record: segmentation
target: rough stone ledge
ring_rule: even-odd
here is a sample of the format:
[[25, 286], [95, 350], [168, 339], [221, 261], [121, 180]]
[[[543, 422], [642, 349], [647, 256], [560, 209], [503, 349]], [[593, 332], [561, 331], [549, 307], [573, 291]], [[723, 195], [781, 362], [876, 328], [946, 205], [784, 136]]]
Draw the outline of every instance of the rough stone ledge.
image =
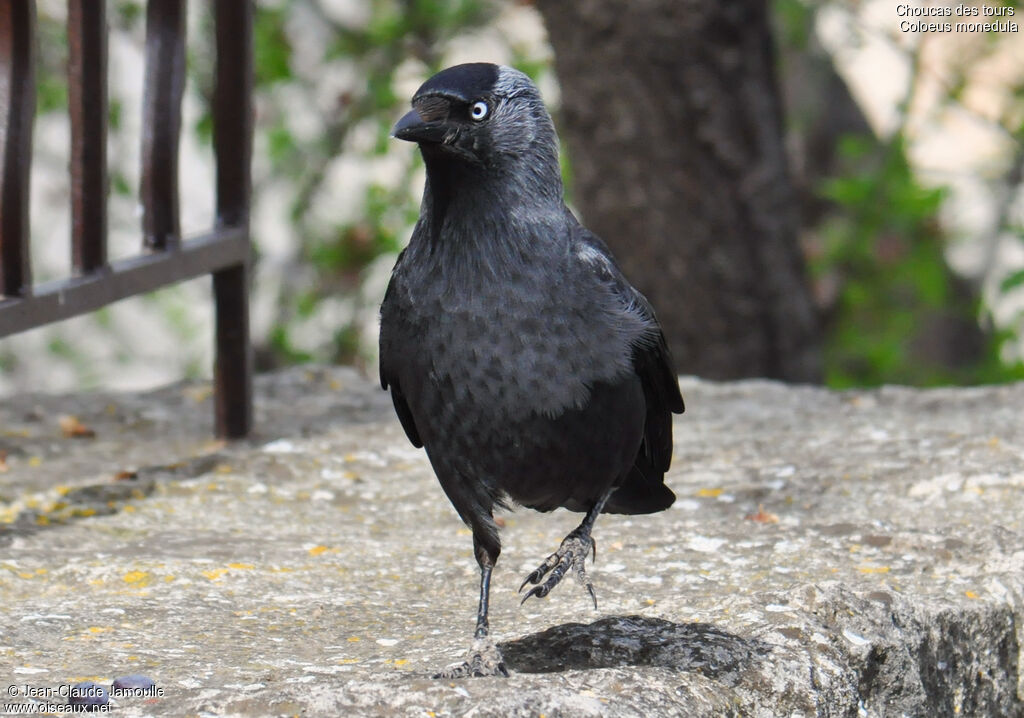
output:
[[[514, 588], [579, 520], [578, 514], [519, 511], [503, 516], [505, 548], [493, 579], [492, 624], [513, 674], [509, 679], [431, 680], [432, 671], [460, 657], [470, 641], [477, 581], [470, 539], [439, 489], [423, 454], [407, 444], [384, 393], [349, 369], [294, 369], [257, 379], [258, 435], [230, 446], [210, 441], [210, 390], [203, 384], [180, 385], [144, 395], [21, 396], [0, 405], [0, 671], [18, 691], [143, 672], [158, 681], [162, 698], [120, 700], [119, 715], [534, 715], [843, 716], [1024, 715], [1021, 651], [1024, 627], [1024, 385], [919, 391], [899, 388], [843, 393], [757, 381], [720, 384], [683, 379], [688, 411], [676, 424], [676, 458], [669, 480], [680, 499], [670, 511], [647, 517], [601, 517], [594, 531], [601, 549], [592, 573], [601, 606], [595, 613], [582, 589], [568, 581], [546, 599], [519, 607]], [[94, 438], [64, 438], [59, 415], [73, 414]]]

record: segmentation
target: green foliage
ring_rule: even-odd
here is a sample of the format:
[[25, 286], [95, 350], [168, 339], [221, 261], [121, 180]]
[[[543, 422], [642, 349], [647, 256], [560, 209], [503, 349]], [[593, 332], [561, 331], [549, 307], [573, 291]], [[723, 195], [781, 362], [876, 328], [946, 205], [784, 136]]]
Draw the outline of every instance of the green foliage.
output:
[[292, 76], [290, 65], [292, 51], [291, 42], [285, 31], [287, 16], [287, 7], [269, 8], [261, 5], [256, 8], [253, 30], [254, 53], [253, 66], [256, 84], [266, 85], [290, 80]]
[[1012, 273], [1003, 279], [1000, 284], [1000, 291], [1006, 293], [1011, 291], [1020, 287], [1024, 287], [1024, 269], [1020, 269]]
[[[429, 71], [439, 68], [441, 50], [448, 39], [489, 19], [497, 6], [489, 0], [372, 0], [368, 21], [360, 26], [341, 25], [323, 14], [318, 2], [304, 6], [331, 30], [321, 58], [324, 69], [339, 64], [355, 66], [360, 74], [360, 85], [338, 95], [334, 109], [318, 110], [322, 131], [310, 137], [300, 137], [294, 130], [290, 108], [277, 102], [273, 89], [285, 85], [313, 98], [321, 78], [300, 75], [293, 66], [293, 47], [299, 40], [289, 34], [287, 19], [296, 2], [284, 2], [276, 8], [259, 8], [256, 21], [255, 84], [266, 109], [256, 131], [262, 136], [273, 176], [289, 179], [295, 189], [288, 212], [301, 243], [296, 263], [311, 272], [302, 272], [302, 281], [284, 281], [277, 317], [267, 343], [258, 354], [270, 365], [315, 359], [353, 362], [365, 348], [360, 345], [358, 292], [364, 271], [381, 255], [397, 253], [418, 213], [411, 179], [419, 161], [407, 165], [397, 184], [370, 183], [361, 190], [360, 213], [356, 219], [341, 217], [327, 227], [314, 209], [327, 190], [332, 163], [342, 154], [371, 162], [396, 150], [388, 131], [405, 98], [395, 90], [396, 70], [412, 57], [424, 63]], [[340, 297], [354, 304], [350, 323], [338, 327], [325, 347], [311, 348], [298, 339], [307, 323], [316, 322], [318, 314]], [[373, 127], [372, 145], [355, 150], [352, 146], [355, 130]]]
[[976, 291], [950, 271], [944, 255], [945, 238], [937, 217], [946, 190], [922, 187], [906, 160], [902, 137], [898, 134], [876, 158], [872, 152], [873, 141], [849, 136], [842, 141], [841, 152], [852, 167], [847, 174], [825, 181], [821, 194], [835, 203], [836, 209], [820, 229], [820, 245], [811, 252], [811, 269], [818, 285], [838, 287], [829, 312], [825, 338], [826, 380], [833, 387], [870, 386], [891, 383], [922, 385], [1003, 381], [1024, 377], [1024, 367], [1004, 367], [999, 360], [1000, 345], [1007, 337], [982, 333], [977, 326], [980, 307]]
[[780, 45], [793, 49], [806, 50], [810, 39], [812, 37], [815, 14], [812, 8], [802, 0], [775, 0], [773, 7], [773, 18], [775, 26], [775, 32]]

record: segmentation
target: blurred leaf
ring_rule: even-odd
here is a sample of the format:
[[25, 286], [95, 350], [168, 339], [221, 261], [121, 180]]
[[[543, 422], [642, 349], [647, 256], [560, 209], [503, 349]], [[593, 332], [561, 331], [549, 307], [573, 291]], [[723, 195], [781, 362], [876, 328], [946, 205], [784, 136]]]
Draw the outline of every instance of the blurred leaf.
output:
[[287, 7], [271, 8], [259, 5], [256, 10], [254, 25], [254, 67], [255, 77], [258, 84], [270, 84], [291, 79], [290, 61], [292, 50], [290, 42], [285, 31], [287, 16]]
[[1024, 285], [1024, 269], [1020, 269], [1012, 273], [1001, 281], [1000, 286], [1000, 292], [1005, 293], [1015, 289]]

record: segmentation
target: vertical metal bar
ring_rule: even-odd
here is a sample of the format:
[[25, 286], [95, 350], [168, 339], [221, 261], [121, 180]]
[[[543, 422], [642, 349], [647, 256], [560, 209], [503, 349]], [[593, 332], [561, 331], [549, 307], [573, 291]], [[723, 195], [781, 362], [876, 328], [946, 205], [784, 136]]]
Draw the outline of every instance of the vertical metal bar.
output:
[[87, 274], [106, 265], [108, 175], [106, 150], [108, 105], [107, 92], [107, 27], [104, 0], [69, 0], [68, 8], [69, 80], [69, 108], [71, 126], [72, 265], [77, 274]]
[[248, 262], [213, 273], [213, 283], [215, 303], [215, 365], [214, 369], [215, 397], [215, 424], [217, 437], [233, 439], [246, 436], [252, 427], [252, 354], [249, 333], [248, 298]]
[[[216, 83], [214, 101], [214, 138], [217, 178], [217, 223], [219, 227], [234, 226], [244, 227], [248, 238], [251, 181], [250, 172], [252, 145], [252, 35], [253, 7], [250, 0], [222, 1], [215, 3], [216, 47]], [[244, 263], [213, 274], [216, 328], [215, 391], [216, 429], [219, 437], [240, 438], [250, 431], [252, 420], [252, 353], [249, 336], [248, 293], [249, 263]]]
[[143, 118], [141, 198], [143, 207], [144, 246], [152, 249], [163, 250], [177, 247], [180, 242], [178, 182], [178, 153], [181, 123], [181, 105], [185, 80], [185, 36], [186, 0], [150, 0], [147, 7], [146, 28], [146, 58]]
[[35, 108], [35, 0], [0, 0], [0, 296], [23, 296], [31, 293], [31, 274], [29, 254], [29, 206], [32, 130]]
[[250, 0], [235, 0], [216, 3], [215, 9], [217, 60], [214, 105], [214, 140], [217, 169], [217, 223], [232, 225], [248, 224], [251, 185], [250, 178], [250, 163], [252, 147], [252, 32], [253, 12]]

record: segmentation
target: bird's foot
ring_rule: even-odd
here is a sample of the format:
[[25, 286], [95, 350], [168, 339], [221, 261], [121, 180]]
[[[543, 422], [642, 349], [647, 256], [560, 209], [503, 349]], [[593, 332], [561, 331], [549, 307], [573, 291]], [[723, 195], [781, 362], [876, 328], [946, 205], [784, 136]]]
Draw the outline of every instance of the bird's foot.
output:
[[510, 676], [501, 655], [493, 641], [486, 637], [475, 639], [469, 655], [465, 661], [452, 664], [433, 676], [436, 679], [449, 679], [469, 677]]
[[585, 570], [586, 555], [592, 551], [596, 561], [596, 543], [589, 534], [574, 531], [563, 540], [558, 550], [547, 558], [540, 566], [527, 576], [520, 588], [520, 592], [529, 584], [535, 584], [524, 597], [522, 603], [532, 596], [543, 598], [560, 582], [569, 569], [573, 569], [576, 579], [589, 592], [596, 610], [597, 600], [593, 585]]

